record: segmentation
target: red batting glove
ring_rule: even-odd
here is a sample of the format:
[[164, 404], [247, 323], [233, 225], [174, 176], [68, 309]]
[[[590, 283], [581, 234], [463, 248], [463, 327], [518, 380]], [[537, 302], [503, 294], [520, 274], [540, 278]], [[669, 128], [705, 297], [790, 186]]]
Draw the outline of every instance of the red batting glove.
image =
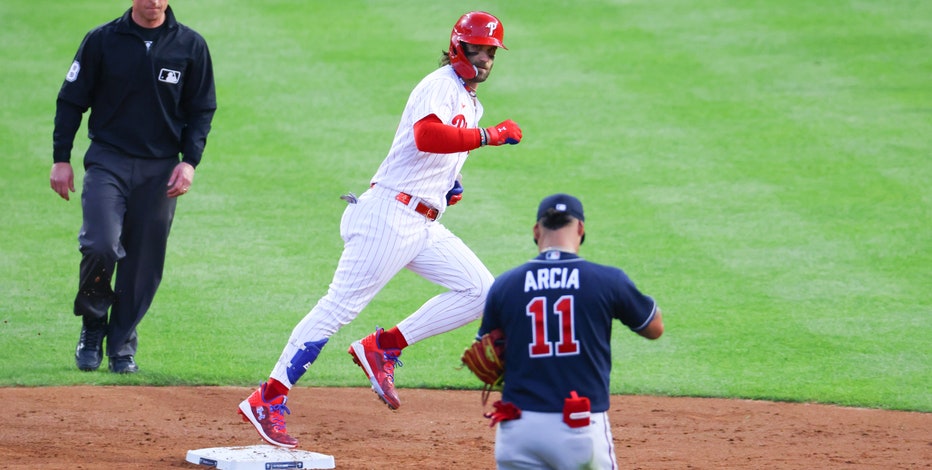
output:
[[505, 402], [499, 400], [493, 403], [494, 411], [485, 413], [483, 416], [491, 420], [490, 423], [490, 427], [494, 427], [498, 423], [502, 421], [506, 421], [520, 418], [521, 414], [521, 409], [517, 408], [513, 403]]
[[514, 145], [519, 143], [522, 137], [522, 132], [517, 123], [510, 119], [508, 119], [494, 126], [482, 129], [482, 145], [487, 145], [498, 146], [506, 144]]

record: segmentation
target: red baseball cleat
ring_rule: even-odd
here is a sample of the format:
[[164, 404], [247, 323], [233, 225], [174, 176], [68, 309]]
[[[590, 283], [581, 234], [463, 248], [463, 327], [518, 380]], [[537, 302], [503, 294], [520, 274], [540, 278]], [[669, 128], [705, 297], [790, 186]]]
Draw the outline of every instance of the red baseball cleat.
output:
[[290, 414], [290, 410], [285, 405], [288, 396], [282, 395], [268, 401], [264, 399], [266, 384], [262, 384], [260, 388], [256, 390], [245, 400], [239, 404], [239, 412], [242, 416], [244, 421], [251, 423], [263, 439], [269, 443], [280, 447], [293, 448], [297, 446], [298, 441], [287, 433], [284, 414]]
[[373, 389], [383, 402], [387, 404], [390, 409], [395, 410], [400, 407], [400, 401], [394, 386], [394, 369], [396, 365], [402, 367], [402, 363], [398, 358], [401, 353], [401, 349], [383, 349], [379, 347], [378, 337], [384, 330], [378, 327], [375, 332], [360, 340], [353, 342], [348, 351], [355, 363], [361, 367], [370, 381]]

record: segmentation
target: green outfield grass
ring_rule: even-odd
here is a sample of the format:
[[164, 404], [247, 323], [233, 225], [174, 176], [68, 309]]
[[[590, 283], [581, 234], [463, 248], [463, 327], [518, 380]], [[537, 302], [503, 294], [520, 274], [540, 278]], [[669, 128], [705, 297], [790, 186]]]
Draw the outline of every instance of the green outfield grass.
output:
[[[0, 3], [1, 88], [0, 131], [3, 230], [0, 234], [0, 385], [141, 384], [257, 384], [267, 377], [293, 327], [325, 292], [342, 247], [338, 232], [343, 191], [362, 192], [387, 150], [409, 91], [435, 65], [455, 19], [467, 9], [487, 9], [502, 18], [508, 50], [499, 52], [491, 80], [479, 88], [487, 127], [509, 117], [522, 125], [525, 140], [517, 147], [476, 149], [464, 169], [465, 198], [442, 221], [468, 243], [495, 275], [535, 255], [530, 231], [537, 202], [551, 192], [571, 192], [586, 205], [588, 237], [581, 254], [594, 261], [621, 266], [664, 309], [666, 334], [651, 343], [617, 326], [612, 387], [614, 393], [752, 398], [932, 412], [932, 3], [914, 1], [591, 1], [574, 3], [572, 16], [562, 2], [344, 2], [171, 0], [178, 18], [206, 36], [213, 55], [220, 106], [194, 186], [179, 204], [162, 287], [140, 329], [139, 374], [81, 373], [74, 368], [73, 351], [81, 324], [70, 312], [77, 280], [80, 197], [63, 202], [48, 187], [55, 97], [85, 31], [119, 15], [131, 2], [13, 0]], [[336, 334], [300, 386], [368, 386], [345, 352], [349, 343], [374, 329], [394, 325], [440, 289], [404, 271], [350, 324]], [[477, 323], [410, 346], [396, 375], [399, 387], [478, 388], [477, 380], [459, 366], [459, 355], [475, 334]], [[73, 156], [80, 185], [87, 132], [82, 127]]]

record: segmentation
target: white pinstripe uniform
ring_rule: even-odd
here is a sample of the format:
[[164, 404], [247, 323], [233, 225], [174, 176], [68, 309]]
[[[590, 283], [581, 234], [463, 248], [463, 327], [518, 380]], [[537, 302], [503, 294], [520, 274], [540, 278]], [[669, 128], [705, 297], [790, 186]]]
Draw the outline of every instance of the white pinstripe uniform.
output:
[[[446, 196], [463, 166], [469, 153], [436, 154], [419, 151], [415, 146], [413, 124], [434, 113], [444, 124], [465, 128], [476, 128], [484, 110], [473, 93], [468, 91], [451, 66], [446, 65], [427, 75], [413, 90], [405, 107], [390, 150], [371, 180], [372, 186], [345, 209], [340, 227], [344, 250], [327, 293], [297, 325], [270, 376], [289, 387], [293, 385], [287, 373], [291, 360], [304, 344], [324, 342], [341, 327], [349, 323], [403, 267], [449, 290], [430, 299], [396, 326], [409, 345], [429, 337], [455, 329], [480, 317], [493, 276], [473, 252], [456, 236], [438, 221], [432, 220], [414, 210], [420, 202], [436, 209], [439, 217], [446, 208]], [[413, 196], [407, 206], [395, 198], [400, 192]]]

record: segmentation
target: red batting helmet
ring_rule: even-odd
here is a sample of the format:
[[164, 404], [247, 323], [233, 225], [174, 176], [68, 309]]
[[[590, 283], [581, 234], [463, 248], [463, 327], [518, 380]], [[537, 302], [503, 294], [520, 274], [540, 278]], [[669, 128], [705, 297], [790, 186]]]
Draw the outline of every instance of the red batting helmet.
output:
[[485, 12], [475, 11], [464, 14], [453, 27], [448, 55], [452, 66], [458, 75], [466, 80], [474, 79], [478, 72], [466, 56], [461, 43], [494, 46], [508, 49], [503, 45], [504, 30], [499, 20], [494, 16]]

